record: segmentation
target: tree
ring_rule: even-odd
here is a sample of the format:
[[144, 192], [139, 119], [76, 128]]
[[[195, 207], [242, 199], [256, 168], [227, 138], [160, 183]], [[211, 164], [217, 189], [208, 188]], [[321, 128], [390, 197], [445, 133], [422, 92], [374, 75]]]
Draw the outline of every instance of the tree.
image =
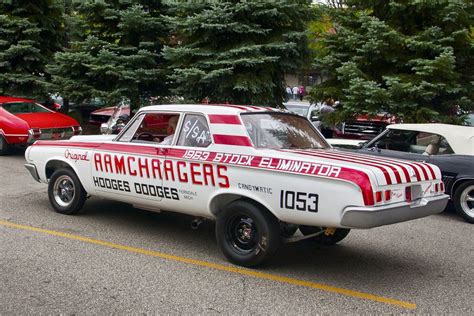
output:
[[450, 1], [393, 1], [346, 1], [347, 6], [339, 9], [329, 9], [335, 32], [325, 34], [321, 40], [323, 48], [314, 62], [330, 77], [327, 81], [311, 91], [311, 101], [322, 101], [328, 98], [339, 100], [341, 105], [336, 113], [336, 119], [348, 119], [359, 114], [374, 115], [383, 111], [389, 112], [406, 122], [460, 122], [459, 110], [472, 108], [474, 100], [474, 49], [472, 33], [470, 27], [473, 21], [473, 4], [469, 1], [456, 0]]
[[213, 102], [229, 102], [239, 104], [258, 104], [272, 106], [280, 105], [284, 99], [284, 73], [296, 70], [306, 57], [307, 47], [305, 31], [310, 12], [307, 1], [300, 0], [296, 1], [192, 1], [172, 2], [167, 20], [173, 26], [175, 42], [174, 46], [165, 47], [163, 54], [170, 64], [169, 78], [175, 83], [174, 91], [188, 99], [199, 101], [207, 97]]
[[45, 67], [55, 52], [61, 50], [63, 45], [63, 32], [62, 5], [56, 0], [38, 0], [32, 1], [19, 0], [15, 1], [0, 1], [0, 94], [40, 98], [46, 98], [48, 93], [46, 85], [50, 75], [45, 71]]
[[166, 94], [165, 82], [163, 73], [161, 51], [164, 41], [167, 37], [167, 31], [160, 18], [162, 6], [160, 1], [144, 0], [140, 1], [124, 0], [89, 0], [85, 1], [73, 1], [70, 22], [72, 26], [71, 42], [66, 50], [55, 55], [55, 61], [48, 67], [53, 76], [53, 81], [60, 93], [77, 102], [96, 97], [101, 98], [112, 104], [116, 103], [125, 98], [130, 100], [133, 109], [139, 108], [143, 100], [151, 96], [158, 96]]

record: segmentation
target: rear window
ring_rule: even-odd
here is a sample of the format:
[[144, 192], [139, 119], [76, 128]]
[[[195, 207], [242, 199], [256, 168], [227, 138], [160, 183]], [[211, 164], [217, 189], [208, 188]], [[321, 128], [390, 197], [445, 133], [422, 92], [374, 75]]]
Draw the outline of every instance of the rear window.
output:
[[250, 113], [248, 114], [242, 114], [241, 116], [247, 131], [255, 147], [259, 148], [282, 149], [318, 149], [329, 148], [323, 137], [315, 130], [310, 122], [305, 118], [296, 115], [281, 113]]
[[52, 112], [51, 111], [35, 103], [31, 102], [12, 102], [8, 103], [4, 103], [0, 105], [4, 108], [4, 109], [12, 114], [34, 113], [48, 112]]

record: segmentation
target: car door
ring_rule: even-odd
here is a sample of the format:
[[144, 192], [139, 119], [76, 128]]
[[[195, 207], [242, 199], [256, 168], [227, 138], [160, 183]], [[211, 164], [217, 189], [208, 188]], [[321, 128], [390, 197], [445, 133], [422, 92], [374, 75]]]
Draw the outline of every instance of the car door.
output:
[[180, 113], [170, 113], [144, 112], [137, 115], [121, 134], [113, 141], [102, 143], [94, 152], [92, 170], [93, 183], [97, 195], [134, 204], [156, 208], [160, 207], [163, 199], [172, 198], [163, 187], [163, 180], [166, 176], [165, 169], [167, 149], [170, 145], [159, 144], [167, 137], [173, 139], [173, 135], [168, 135], [168, 124], [170, 120], [179, 121]]
[[178, 127], [177, 138], [167, 153], [166, 165], [174, 171], [164, 178], [163, 186], [168, 188], [172, 192], [177, 192], [177, 199], [165, 201], [167, 209], [190, 214], [197, 216], [209, 216], [208, 209], [208, 205], [210, 198], [215, 191], [228, 181], [220, 167], [215, 164], [211, 163], [211, 152], [210, 150], [212, 143], [208, 121], [205, 115], [198, 113], [187, 113], [183, 115], [181, 123]]

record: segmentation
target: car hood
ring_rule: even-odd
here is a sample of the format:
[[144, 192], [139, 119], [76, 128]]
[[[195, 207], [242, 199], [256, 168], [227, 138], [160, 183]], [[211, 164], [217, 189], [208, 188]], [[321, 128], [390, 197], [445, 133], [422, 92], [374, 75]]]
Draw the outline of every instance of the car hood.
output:
[[79, 123], [74, 119], [68, 116], [64, 115], [60, 113], [52, 112], [47, 112], [43, 113], [30, 113], [16, 114], [15, 116], [21, 119], [27, 123], [31, 128], [55, 128], [75, 126], [79, 126]]
[[[422, 162], [415, 162], [397, 159], [376, 157], [353, 152], [340, 151], [332, 149], [328, 150], [313, 150], [303, 149], [299, 150], [291, 149], [286, 150], [263, 150], [269, 155], [281, 158], [284, 152], [283, 160], [288, 159], [300, 161], [306, 161], [312, 163], [311, 167], [306, 167], [305, 173], [311, 172], [313, 170], [322, 176], [327, 170], [329, 178], [334, 167], [339, 167], [341, 171], [349, 174], [353, 173], [353, 177], [357, 177], [360, 172], [371, 175], [371, 177], [375, 182], [379, 186], [411, 183], [436, 179], [441, 179], [441, 173], [438, 167], [434, 165]], [[299, 165], [291, 165], [287, 162], [285, 168], [305, 168]], [[320, 167], [324, 165], [332, 168]], [[277, 151], [280, 155], [275, 155]], [[285, 164], [280, 163], [280, 167]]]

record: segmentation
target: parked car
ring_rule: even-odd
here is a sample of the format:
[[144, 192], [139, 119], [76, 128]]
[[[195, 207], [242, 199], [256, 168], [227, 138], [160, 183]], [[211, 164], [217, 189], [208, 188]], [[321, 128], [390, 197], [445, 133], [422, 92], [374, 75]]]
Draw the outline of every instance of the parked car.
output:
[[348, 149], [349, 150], [356, 150], [361, 148], [368, 142], [363, 140], [357, 139], [353, 139], [333, 138], [326, 138], [326, 141], [334, 147], [340, 149], [344, 150]]
[[[412, 165], [416, 166], [421, 162], [427, 162], [438, 166], [441, 170], [446, 193], [449, 194], [458, 214], [462, 216], [468, 223], [474, 223], [474, 127], [443, 124], [390, 124], [385, 131], [364, 146], [359, 152], [384, 157], [408, 159], [414, 161]], [[421, 177], [421, 169], [416, 172], [416, 177]], [[392, 159], [386, 158], [386, 163], [391, 163]]]
[[[70, 102], [69, 105], [71, 111], [77, 111], [81, 115], [83, 123], [89, 121], [91, 113], [106, 106], [106, 105], [105, 101], [100, 98], [93, 98], [89, 100], [84, 100], [81, 102]], [[99, 123], [95, 125], [99, 126], [101, 124]]]
[[12, 145], [27, 145], [32, 143], [37, 140], [52, 139], [67, 139], [73, 136], [81, 133], [82, 129], [78, 122], [70, 117], [50, 110], [32, 100], [12, 97], [0, 96], [0, 155], [6, 155]]
[[97, 110], [91, 113], [89, 122], [93, 125], [97, 125], [100, 126], [100, 132], [103, 134], [118, 134], [125, 125], [129, 120], [131, 111], [129, 105], [119, 104], [120, 105], [105, 108]]
[[357, 116], [354, 120], [340, 123], [335, 125], [333, 131], [333, 138], [341, 138], [356, 139], [369, 140], [380, 134], [381, 132], [385, 130], [386, 126], [390, 124], [397, 123], [397, 119], [393, 116], [385, 113], [381, 113], [376, 116], [372, 117], [365, 115], [361, 115]]
[[[217, 243], [224, 254], [230, 261], [243, 266], [254, 266], [268, 259], [277, 249], [283, 237], [289, 238], [297, 229], [317, 243], [334, 244], [344, 239], [352, 228], [368, 228], [401, 222], [441, 212], [447, 203], [448, 196], [443, 194], [440, 168], [430, 164], [415, 167], [401, 160], [388, 165], [384, 160], [355, 154], [350, 158], [332, 149], [306, 118], [294, 114], [269, 108], [227, 105], [161, 105], [141, 108], [119, 135], [77, 136], [68, 141], [37, 141], [25, 151], [26, 166], [35, 180], [48, 184], [48, 197], [54, 210], [65, 215], [79, 212], [89, 194], [122, 201], [150, 211], [165, 210], [195, 215], [195, 226], [204, 218], [215, 219]], [[399, 177], [401, 172], [413, 173], [420, 168], [428, 174], [420, 179]]]
[[320, 124], [321, 124], [319, 116], [319, 110], [320, 104], [313, 104], [308, 102], [292, 101], [287, 102], [283, 103], [284, 108], [290, 112], [297, 114], [306, 118], [311, 121], [312, 124], [320, 131]]
[[[352, 139], [369, 140], [381, 133], [389, 124], [397, 123], [397, 119], [392, 115], [385, 113], [380, 113], [380, 114], [372, 117], [367, 115], [359, 115], [353, 120], [347, 122], [343, 122], [323, 128], [323, 134], [328, 138], [339, 138]], [[290, 101], [283, 104], [288, 111], [307, 117], [317, 129], [322, 130], [321, 113], [320, 113], [322, 105], [320, 104], [311, 104], [307, 102]]]

